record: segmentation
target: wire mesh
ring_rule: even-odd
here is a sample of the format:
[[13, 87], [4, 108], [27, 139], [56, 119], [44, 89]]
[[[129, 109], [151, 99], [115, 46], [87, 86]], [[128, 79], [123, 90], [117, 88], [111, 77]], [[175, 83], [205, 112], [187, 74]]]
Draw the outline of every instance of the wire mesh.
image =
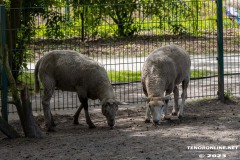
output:
[[[21, 83], [27, 83], [31, 92], [31, 100], [34, 111], [41, 111], [41, 100], [42, 92], [36, 95], [33, 90], [34, 79], [33, 78], [34, 67], [36, 63], [43, 55], [52, 50], [63, 50], [67, 49], [74, 50], [86, 55], [103, 64], [108, 73], [110, 81], [113, 84], [115, 93], [118, 100], [130, 103], [142, 103], [142, 97], [144, 97], [140, 81], [141, 69], [146, 57], [152, 51], [158, 47], [169, 44], [176, 44], [182, 46], [190, 55], [192, 63], [191, 66], [191, 80], [188, 89], [188, 98], [217, 97], [218, 85], [217, 50], [217, 28], [216, 5], [215, 1], [209, 0], [202, 1], [194, 0], [177, 1], [169, 0], [159, 3], [139, 3], [99, 4], [80, 5], [78, 6], [71, 5], [66, 7], [59, 7], [8, 9], [9, 13], [13, 12], [16, 14], [20, 12], [25, 18], [19, 28], [8, 28], [7, 31], [17, 35], [22, 41], [23, 45], [20, 43], [11, 50], [13, 56], [11, 60], [14, 74]], [[224, 47], [225, 85], [227, 95], [239, 96], [239, 26], [224, 13]], [[73, 109], [80, 105], [76, 93], [56, 90], [51, 100], [51, 106], [53, 110], [68, 109]], [[16, 57], [23, 54], [22, 67], [16, 66]], [[89, 103], [93, 106], [99, 105], [99, 101], [92, 101]], [[9, 113], [16, 112], [13, 106], [10, 106]]]

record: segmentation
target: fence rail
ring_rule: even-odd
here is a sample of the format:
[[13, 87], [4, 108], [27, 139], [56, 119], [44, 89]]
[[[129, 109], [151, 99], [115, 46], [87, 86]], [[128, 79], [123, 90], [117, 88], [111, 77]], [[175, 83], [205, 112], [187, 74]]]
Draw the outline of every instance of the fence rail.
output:
[[[10, 63], [15, 77], [19, 82], [28, 84], [30, 91], [33, 111], [41, 111], [41, 94], [35, 94], [33, 90], [34, 81], [33, 76], [34, 67], [37, 61], [46, 53], [51, 50], [60, 49], [68, 49], [75, 50], [92, 58], [104, 64], [114, 88], [117, 99], [130, 103], [142, 103], [143, 92], [141, 88], [140, 79], [141, 69], [145, 59], [150, 52], [156, 48], [168, 44], [175, 44], [180, 45], [191, 55], [191, 81], [188, 90], [188, 98], [215, 97], [226, 94], [234, 96], [239, 96], [239, 56], [239, 40], [239, 25], [228, 18], [221, 3], [210, 0], [204, 1], [192, 1], [167, 1], [164, 3], [146, 3], [87, 5], [61, 7], [43, 8], [7, 8], [7, 14], [15, 13], [20, 13], [22, 18], [21, 23], [18, 27], [7, 27], [5, 32], [17, 36], [16, 43], [10, 50], [11, 56]], [[51, 102], [52, 109], [74, 109], [80, 104], [75, 93], [67, 92], [56, 90]], [[9, 105], [9, 113], [16, 113], [14, 106]], [[95, 106], [99, 104], [98, 101], [91, 101], [91, 105]], [[219, 74], [221, 82], [222, 86], [219, 86]], [[223, 59], [219, 64], [219, 59]], [[129, 13], [125, 15], [122, 13]]]

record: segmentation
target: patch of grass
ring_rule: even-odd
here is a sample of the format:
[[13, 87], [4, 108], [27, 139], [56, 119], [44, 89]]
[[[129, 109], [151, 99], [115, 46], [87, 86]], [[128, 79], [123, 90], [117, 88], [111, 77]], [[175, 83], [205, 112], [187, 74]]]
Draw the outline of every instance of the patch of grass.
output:
[[30, 90], [33, 90], [34, 88], [34, 73], [28, 72], [23, 72], [21, 73], [20, 73], [18, 77], [18, 81], [22, 83], [27, 85]]
[[[141, 72], [139, 71], [132, 71], [128, 70], [122, 71], [118, 71], [110, 70], [112, 71], [108, 71], [108, 75], [109, 79], [113, 82], [129, 82], [140, 81], [141, 79]], [[204, 77], [212, 75], [216, 75], [218, 73], [216, 72], [215, 72], [207, 70], [192, 70], [190, 74], [191, 78], [197, 78]]]
[[197, 78], [204, 77], [212, 75], [217, 75], [218, 73], [213, 71], [207, 70], [191, 70], [190, 77], [193, 78]]
[[140, 81], [141, 77], [141, 72], [139, 71], [129, 71], [131, 70], [117, 71], [112, 70], [108, 71], [108, 76], [111, 82], [131, 82]]
[[[129, 70], [119, 71], [110, 70], [109, 72], [108, 70], [108, 76], [111, 82], [133, 82], [140, 81], [141, 79], [141, 71], [133, 71]], [[18, 78], [19, 81], [24, 83], [28, 85], [29, 89], [32, 90], [34, 89], [34, 73], [26, 72], [25, 73], [21, 73]], [[191, 78], [196, 78], [203, 77], [211, 75], [214, 75], [218, 73], [216, 72], [215, 72], [207, 70], [192, 70], [191, 73]], [[228, 95], [227, 93], [226, 97]]]

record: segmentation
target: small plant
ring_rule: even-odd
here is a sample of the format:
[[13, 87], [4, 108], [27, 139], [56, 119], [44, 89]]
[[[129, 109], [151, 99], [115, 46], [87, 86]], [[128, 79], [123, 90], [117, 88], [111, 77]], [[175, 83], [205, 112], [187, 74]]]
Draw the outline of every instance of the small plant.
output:
[[227, 100], [231, 100], [233, 97], [233, 92], [232, 94], [231, 90], [228, 89], [228, 90], [224, 92], [224, 99]]

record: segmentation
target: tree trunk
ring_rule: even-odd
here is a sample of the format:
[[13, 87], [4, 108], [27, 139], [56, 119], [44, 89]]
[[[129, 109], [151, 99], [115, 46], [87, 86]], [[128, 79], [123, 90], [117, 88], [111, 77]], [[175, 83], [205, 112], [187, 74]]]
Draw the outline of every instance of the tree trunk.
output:
[[2, 118], [1, 116], [0, 119], [0, 131], [1, 131], [9, 138], [19, 138], [20, 136], [14, 128], [10, 125], [3, 119]]
[[17, 109], [18, 114], [21, 122], [22, 127], [26, 137], [33, 138], [38, 138], [42, 137], [42, 135], [41, 131], [34, 118], [32, 114], [32, 110], [27, 87], [26, 88], [25, 86], [21, 92], [21, 100], [18, 93], [18, 89], [16, 85], [16, 83], [13, 77], [8, 61], [8, 53], [6, 47], [3, 52], [3, 64], [6, 70], [8, 80], [12, 95], [14, 103]]
[[40, 129], [36, 122], [36, 121], [32, 113], [32, 108], [30, 100], [28, 91], [28, 87], [27, 86], [23, 86], [25, 87], [21, 90], [21, 94], [22, 106], [24, 116], [23, 121], [23, 129], [26, 137], [35, 138], [41, 138], [42, 136], [41, 130]]
[[[21, 96], [23, 115], [24, 115], [23, 122], [21, 122], [25, 136], [31, 138], [41, 138], [42, 136], [42, 135], [41, 131], [34, 118], [32, 114], [32, 109], [28, 91], [28, 89], [25, 85], [24, 87], [21, 91]], [[0, 117], [0, 131], [1, 131], [9, 138], [19, 138], [20, 136], [15, 129], [4, 120]], [[17, 106], [20, 107], [20, 106], [21, 105]]]

